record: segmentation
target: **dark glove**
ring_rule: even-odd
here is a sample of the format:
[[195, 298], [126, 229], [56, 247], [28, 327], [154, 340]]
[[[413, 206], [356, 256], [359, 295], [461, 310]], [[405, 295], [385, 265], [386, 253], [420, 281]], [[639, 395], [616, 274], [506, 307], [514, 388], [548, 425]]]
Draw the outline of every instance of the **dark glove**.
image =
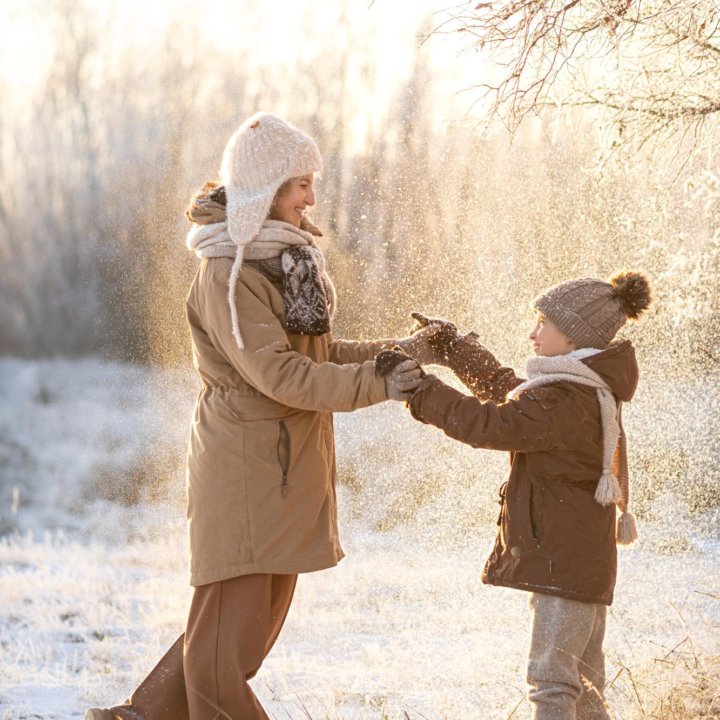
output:
[[421, 332], [426, 328], [432, 328], [435, 332], [428, 335], [428, 341], [431, 347], [444, 358], [448, 356], [453, 344], [460, 336], [454, 323], [440, 318], [434, 318], [428, 317], [418, 312], [414, 312], [410, 314], [416, 322], [412, 332]]

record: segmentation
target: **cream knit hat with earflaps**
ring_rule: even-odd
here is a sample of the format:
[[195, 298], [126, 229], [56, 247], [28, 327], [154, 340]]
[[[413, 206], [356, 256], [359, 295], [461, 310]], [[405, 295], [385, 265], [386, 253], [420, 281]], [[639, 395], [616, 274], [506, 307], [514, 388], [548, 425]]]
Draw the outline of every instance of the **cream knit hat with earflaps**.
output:
[[273, 200], [279, 188], [289, 179], [322, 171], [322, 161], [320, 153], [313, 139], [282, 119], [270, 113], [258, 112], [249, 118], [235, 131], [224, 150], [220, 172], [220, 182], [225, 187], [227, 199], [227, 227], [230, 238], [238, 248], [229, 281], [228, 296], [231, 312], [233, 333], [240, 350], [245, 348], [238, 328], [236, 304], [234, 299], [237, 277], [243, 261], [243, 249], [257, 236], [270, 211]]

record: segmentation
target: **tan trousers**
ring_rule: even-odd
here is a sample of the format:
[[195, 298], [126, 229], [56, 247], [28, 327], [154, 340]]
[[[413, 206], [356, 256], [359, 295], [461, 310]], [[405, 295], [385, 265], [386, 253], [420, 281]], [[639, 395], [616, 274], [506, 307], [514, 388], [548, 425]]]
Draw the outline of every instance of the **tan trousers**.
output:
[[185, 634], [181, 635], [125, 704], [110, 709], [118, 720], [267, 720], [267, 716], [247, 682], [255, 675], [279, 635], [291, 603], [297, 579], [296, 575], [255, 574], [235, 578], [195, 588]]
[[527, 680], [529, 686], [528, 697], [532, 707], [534, 720], [610, 720], [604, 700], [605, 672], [605, 660], [602, 647], [605, 631], [607, 606], [599, 604], [586, 603], [535, 593], [529, 598], [532, 617], [532, 635], [528, 661]]

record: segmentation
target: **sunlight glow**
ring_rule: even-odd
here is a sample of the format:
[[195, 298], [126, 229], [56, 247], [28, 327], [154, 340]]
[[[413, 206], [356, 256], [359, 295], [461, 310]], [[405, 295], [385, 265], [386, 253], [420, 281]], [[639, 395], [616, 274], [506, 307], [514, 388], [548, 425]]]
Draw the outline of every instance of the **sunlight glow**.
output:
[[438, 98], [432, 104], [434, 119], [439, 123], [461, 119], [472, 107], [472, 99], [461, 91], [473, 84], [479, 70], [478, 61], [471, 55], [460, 55], [462, 44], [460, 37], [440, 37], [423, 44], [422, 34], [432, 28], [441, 5], [435, 0], [379, 1], [370, 4], [355, 0], [337, 3], [324, 0], [308, 3], [278, 0], [269, 14], [265, 3], [221, 0], [209, 6], [183, 0], [108, 2], [97, 0], [60, 0], [48, 3], [28, 3], [12, 0], [0, 5], [0, 80], [18, 108], [29, 107], [33, 95], [42, 90], [47, 74], [65, 71], [54, 62], [56, 48], [72, 35], [85, 32], [83, 25], [69, 25], [65, 8], [84, 8], [87, 22], [97, 28], [102, 46], [90, 46], [83, 66], [86, 79], [123, 72], [118, 63], [128, 56], [136, 63], [151, 63], [165, 52], [161, 40], [169, 30], [171, 42], [180, 45], [189, 58], [210, 54], [222, 62], [247, 64], [260, 72], [286, 77], [289, 88], [303, 87], [314, 63], [323, 66], [333, 62], [334, 55], [356, 47], [358, 52], [346, 53], [350, 64], [345, 70], [349, 83], [345, 91], [363, 110], [352, 117], [354, 142], [361, 144], [369, 131], [380, 127], [385, 120], [391, 97], [400, 83], [409, 76], [416, 56], [434, 77], [431, 90]]

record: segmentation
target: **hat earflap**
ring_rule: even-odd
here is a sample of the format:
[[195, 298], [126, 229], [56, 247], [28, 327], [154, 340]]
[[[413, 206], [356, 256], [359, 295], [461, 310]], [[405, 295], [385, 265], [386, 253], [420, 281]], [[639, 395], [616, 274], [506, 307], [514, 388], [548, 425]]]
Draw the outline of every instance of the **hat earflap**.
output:
[[232, 333], [239, 349], [244, 351], [244, 343], [239, 329], [237, 307], [236, 305], [235, 294], [238, 276], [242, 265], [244, 253], [244, 245], [238, 245], [235, 258], [232, 267], [228, 284], [228, 301], [230, 308]]

